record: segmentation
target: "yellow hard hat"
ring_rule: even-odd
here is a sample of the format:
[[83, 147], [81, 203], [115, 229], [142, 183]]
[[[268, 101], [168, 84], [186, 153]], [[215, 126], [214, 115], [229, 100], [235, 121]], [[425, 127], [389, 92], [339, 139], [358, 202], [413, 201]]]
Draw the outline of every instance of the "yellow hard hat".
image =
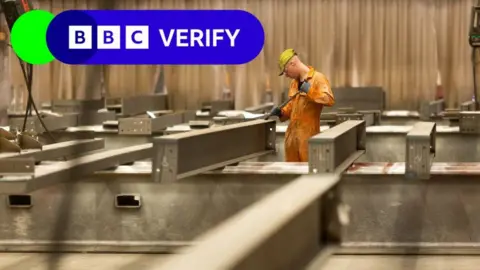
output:
[[292, 49], [287, 49], [281, 53], [279, 59], [278, 65], [279, 69], [279, 76], [283, 75], [285, 68], [285, 67], [290, 60], [291, 60], [293, 56], [297, 55], [297, 53]]

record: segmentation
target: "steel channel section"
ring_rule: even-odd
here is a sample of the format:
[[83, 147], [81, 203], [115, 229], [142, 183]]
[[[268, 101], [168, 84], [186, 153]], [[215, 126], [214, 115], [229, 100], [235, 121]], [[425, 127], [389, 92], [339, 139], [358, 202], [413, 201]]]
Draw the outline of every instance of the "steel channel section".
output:
[[154, 95], [144, 95], [125, 98], [121, 98], [121, 115], [126, 116], [132, 116], [144, 113], [147, 111], [166, 110], [168, 106], [168, 95], [164, 94], [156, 94]]
[[251, 107], [245, 108], [245, 111], [252, 113], [266, 113], [270, 112], [273, 108], [274, 107], [274, 103], [266, 103], [257, 106], [253, 106]]
[[217, 101], [212, 101], [210, 105], [211, 105], [210, 115], [213, 116], [217, 115], [219, 111], [232, 110], [234, 106], [233, 107], [233, 102], [230, 100], [215, 100]]
[[384, 90], [380, 87], [342, 87], [338, 88], [333, 88], [332, 90], [335, 97], [336, 105], [333, 107], [324, 107], [324, 112], [330, 112], [335, 111], [339, 108], [344, 107], [352, 107], [356, 110], [379, 110], [383, 111], [385, 108], [385, 94]]
[[154, 139], [154, 158], [152, 166], [152, 176], [154, 182], [172, 182], [176, 180], [203, 172], [215, 169], [244, 160], [249, 159], [275, 151], [275, 134], [276, 122], [272, 120], [257, 120], [247, 122], [212, 128], [162, 136]]
[[431, 166], [436, 149], [435, 141], [436, 137], [436, 123], [430, 122], [419, 122], [413, 126], [413, 128], [407, 133], [406, 140], [406, 158], [405, 177], [412, 179], [428, 179], [430, 176], [430, 172]]
[[[78, 120], [78, 114], [72, 114], [70, 115], [65, 115], [57, 117], [49, 116], [42, 119], [46, 127], [51, 131], [56, 130], [65, 129], [72, 126], [77, 126]], [[26, 131], [37, 133], [41, 133], [46, 132], [36, 116], [33, 117], [28, 117], [26, 125]], [[10, 128], [14, 130], [22, 130], [23, 126], [23, 118], [9, 118], [10, 124]]]
[[468, 112], [470, 111], [463, 111], [461, 112], [460, 113], [460, 122], [459, 124], [461, 133], [470, 134], [480, 134], [480, 112], [476, 111]]
[[72, 141], [62, 142], [53, 144], [45, 145], [40, 149], [36, 149], [24, 150], [19, 153], [0, 153], [0, 159], [15, 158], [26, 158], [30, 157], [37, 161], [56, 160], [61, 158], [74, 156], [88, 152], [96, 150], [103, 149], [105, 145], [105, 141], [102, 139], [96, 138], [98, 139], [93, 139]]
[[278, 270], [303, 269], [308, 266], [318, 254], [332, 246], [338, 245], [341, 238], [342, 217], [338, 216], [341, 203], [338, 185], [340, 177], [336, 175], [312, 175], [300, 177], [247, 208], [197, 239], [198, 244], [180, 251], [178, 255], [158, 267], [149, 268], [161, 270], [167, 269], [188, 270], [233, 269], [237, 270], [248, 269]]
[[34, 177], [32, 178], [13, 178], [5, 177], [0, 180], [0, 193], [4, 194], [19, 193], [27, 193], [38, 189], [65, 182], [76, 180], [86, 175], [91, 174], [99, 170], [105, 169], [132, 162], [139, 160], [146, 159], [152, 156], [152, 143], [101, 152], [83, 156], [61, 163], [36, 167]]
[[183, 123], [184, 113], [173, 113], [160, 116], [156, 118], [137, 118], [139, 117], [122, 118], [118, 120], [118, 124], [119, 134], [126, 135], [147, 135], [164, 131], [168, 127]]
[[111, 111], [101, 112], [86, 111], [78, 114], [78, 121], [77, 126], [81, 126], [100, 125], [104, 123], [102, 122], [116, 120], [116, 116], [115, 112]]
[[365, 151], [366, 126], [364, 121], [349, 120], [325, 131], [309, 139], [309, 173], [332, 173], [340, 168], [341, 170], [346, 169], [343, 165], [350, 165], [344, 163], [347, 161], [351, 163]]

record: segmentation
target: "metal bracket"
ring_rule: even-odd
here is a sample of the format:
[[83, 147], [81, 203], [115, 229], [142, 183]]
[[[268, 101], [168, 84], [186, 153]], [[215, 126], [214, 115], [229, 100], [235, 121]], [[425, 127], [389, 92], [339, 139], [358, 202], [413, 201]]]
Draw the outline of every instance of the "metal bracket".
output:
[[264, 198], [250, 206], [197, 239], [198, 244], [181, 250], [179, 254], [162, 265], [158, 270], [189, 270], [234, 269], [238, 270], [257, 269], [267, 270], [280, 269], [308, 269], [306, 265], [319, 267], [321, 263], [318, 258], [328, 258], [338, 246], [341, 236], [333, 232], [342, 232], [342, 227], [346, 226], [345, 217], [349, 215], [346, 207], [341, 204], [339, 188], [340, 177], [336, 175], [310, 175], [301, 177], [280, 188]]
[[480, 111], [474, 111], [470, 112], [464, 111], [460, 113], [460, 124], [459, 122], [460, 129], [460, 133], [471, 134], [480, 134]]
[[118, 125], [119, 134], [126, 135], [148, 135], [164, 131], [168, 127], [176, 125], [182, 123], [183, 119], [182, 113], [173, 113], [160, 116], [156, 118], [141, 118], [137, 117], [123, 118], [118, 119]]
[[430, 176], [430, 171], [432, 162], [435, 155], [436, 123], [430, 122], [420, 122], [415, 124], [406, 137], [406, 153], [405, 176], [411, 179], [428, 179]]
[[422, 102], [420, 106], [420, 113], [419, 111], [420, 116], [420, 120], [424, 120], [423, 121], [431, 119], [432, 116], [436, 116], [440, 115], [444, 108], [445, 103], [443, 99], [439, 99], [441, 100], [437, 100], [428, 102]]
[[309, 173], [331, 173], [336, 172], [340, 173], [347, 169], [352, 163], [362, 155], [365, 151], [366, 128], [365, 121], [360, 121], [348, 120], [325, 131], [309, 139]]
[[244, 160], [249, 159], [275, 151], [275, 121], [271, 120], [256, 120], [242, 123], [191, 131], [189, 132], [168, 135], [160, 137], [154, 139], [154, 158], [152, 164], [152, 176], [154, 182], [172, 182], [176, 180], [232, 164]]

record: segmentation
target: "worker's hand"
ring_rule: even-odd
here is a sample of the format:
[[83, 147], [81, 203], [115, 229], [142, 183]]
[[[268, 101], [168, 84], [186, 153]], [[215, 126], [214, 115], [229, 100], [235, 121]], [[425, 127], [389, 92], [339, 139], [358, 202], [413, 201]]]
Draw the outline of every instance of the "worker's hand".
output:
[[275, 109], [274, 107], [270, 113], [271, 116], [276, 116], [280, 118], [282, 116], [282, 112], [280, 108], [279, 107], [275, 107]]
[[308, 81], [304, 81], [300, 83], [299, 87], [299, 91], [304, 93], [308, 93], [309, 89], [310, 91], [311, 85]]

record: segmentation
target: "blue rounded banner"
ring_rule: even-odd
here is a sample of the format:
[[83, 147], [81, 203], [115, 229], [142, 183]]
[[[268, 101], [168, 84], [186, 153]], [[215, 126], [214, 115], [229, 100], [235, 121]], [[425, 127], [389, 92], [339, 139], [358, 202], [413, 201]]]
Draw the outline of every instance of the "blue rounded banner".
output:
[[223, 64], [227, 65], [244, 64], [253, 60], [261, 51], [264, 45], [265, 35], [263, 27], [258, 19], [252, 14], [242, 10], [69, 10], [58, 14], [50, 24], [47, 33], [47, 43], [51, 52], [59, 61], [69, 64], [95, 65], [99, 64], [148, 65], [190, 65]]

